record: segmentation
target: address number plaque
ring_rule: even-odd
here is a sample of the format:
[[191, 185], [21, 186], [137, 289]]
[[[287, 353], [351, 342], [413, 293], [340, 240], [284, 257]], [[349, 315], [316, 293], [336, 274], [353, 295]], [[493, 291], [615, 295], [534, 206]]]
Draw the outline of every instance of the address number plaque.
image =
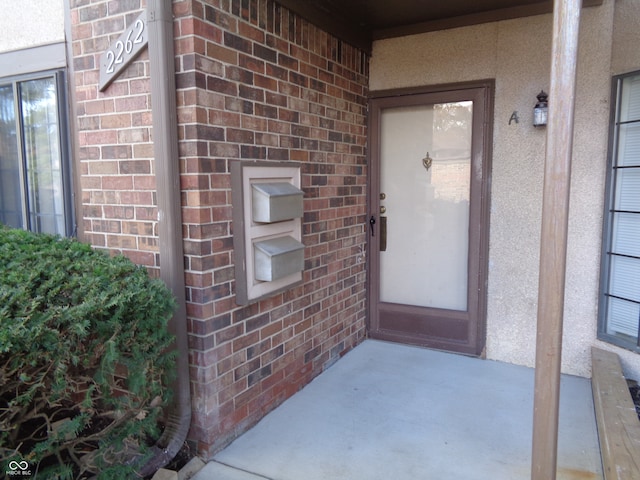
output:
[[147, 14], [145, 9], [138, 17], [101, 56], [100, 63], [99, 91], [103, 91], [117, 78], [121, 71], [131, 63], [148, 43]]

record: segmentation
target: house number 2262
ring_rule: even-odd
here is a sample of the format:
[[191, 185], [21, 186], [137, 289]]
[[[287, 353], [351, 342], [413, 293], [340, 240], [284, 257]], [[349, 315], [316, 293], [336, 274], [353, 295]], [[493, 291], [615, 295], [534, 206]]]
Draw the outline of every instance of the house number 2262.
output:
[[144, 11], [139, 16], [101, 56], [100, 65], [99, 91], [103, 91], [114, 81], [122, 70], [131, 63], [140, 52], [148, 43], [146, 11]]

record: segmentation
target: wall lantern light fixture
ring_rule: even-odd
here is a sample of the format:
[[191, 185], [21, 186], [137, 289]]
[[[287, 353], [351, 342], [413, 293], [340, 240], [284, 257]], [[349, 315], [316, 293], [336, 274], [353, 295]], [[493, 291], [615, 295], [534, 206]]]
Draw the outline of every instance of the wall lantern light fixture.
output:
[[548, 95], [542, 90], [537, 96], [538, 101], [534, 108], [534, 118], [533, 123], [534, 127], [543, 126], [547, 126], [548, 110]]

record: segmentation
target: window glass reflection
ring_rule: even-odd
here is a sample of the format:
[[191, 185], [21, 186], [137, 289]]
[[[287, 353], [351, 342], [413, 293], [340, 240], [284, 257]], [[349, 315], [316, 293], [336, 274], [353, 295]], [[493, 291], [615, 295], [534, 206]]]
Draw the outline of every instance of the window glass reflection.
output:
[[51, 77], [24, 82], [20, 84], [20, 94], [22, 111], [24, 152], [27, 175], [29, 220], [33, 231], [64, 235], [63, 201], [60, 146], [59, 139], [58, 110], [55, 79]]
[[16, 228], [23, 228], [23, 208], [21, 199], [19, 158], [18, 151], [18, 144], [16, 140], [16, 126], [15, 107], [13, 85], [0, 85], [0, 223]]

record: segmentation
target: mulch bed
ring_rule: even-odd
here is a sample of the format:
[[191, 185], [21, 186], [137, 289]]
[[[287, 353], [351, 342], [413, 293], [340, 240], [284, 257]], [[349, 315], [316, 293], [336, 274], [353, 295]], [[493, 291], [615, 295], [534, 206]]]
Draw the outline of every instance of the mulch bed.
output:
[[640, 386], [636, 383], [632, 383], [629, 387], [632, 399], [635, 405], [635, 408], [639, 418], [640, 420]]
[[195, 455], [191, 448], [187, 442], [185, 442], [172, 461], [167, 465], [163, 468], [170, 470], [178, 471], [188, 463]]

